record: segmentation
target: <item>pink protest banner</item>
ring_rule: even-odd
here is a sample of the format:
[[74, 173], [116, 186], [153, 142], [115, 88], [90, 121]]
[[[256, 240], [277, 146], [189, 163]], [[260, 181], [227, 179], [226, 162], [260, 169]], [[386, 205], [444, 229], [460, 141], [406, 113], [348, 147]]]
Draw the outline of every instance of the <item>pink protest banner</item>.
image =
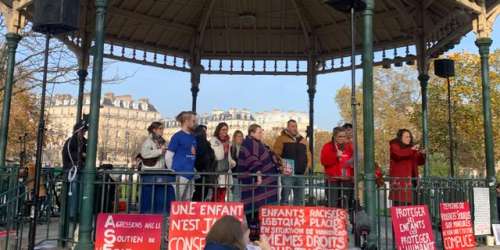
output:
[[391, 207], [390, 211], [391, 211], [392, 224], [396, 242], [397, 250], [408, 250], [421, 249], [432, 250], [436, 249], [434, 237], [430, 220], [428, 208], [425, 204], [418, 206], [401, 206]]
[[173, 202], [171, 206], [169, 225], [169, 237], [168, 250], [203, 250], [205, 245], [205, 237], [214, 223], [220, 218], [227, 215], [235, 216], [236, 217], [243, 221], [244, 211], [242, 203], [230, 202]]
[[163, 219], [163, 215], [155, 215], [143, 214], [139, 215], [135, 214], [112, 214], [100, 213], [97, 218], [96, 232], [95, 249], [98, 250], [147, 250], [160, 249]]
[[260, 221], [260, 236], [265, 236], [269, 238], [269, 242], [273, 250], [292, 250], [296, 249], [307, 250], [319, 249], [323, 250], [344, 249], [348, 249], [349, 244], [347, 228], [348, 216], [347, 212], [343, 209], [319, 207], [276, 206], [265, 206], [260, 209], [259, 215]]
[[457, 203], [441, 203], [440, 205], [441, 225], [444, 248], [447, 250], [475, 249], [476, 245], [476, 241], [472, 225], [470, 207], [468, 202], [461, 202]]

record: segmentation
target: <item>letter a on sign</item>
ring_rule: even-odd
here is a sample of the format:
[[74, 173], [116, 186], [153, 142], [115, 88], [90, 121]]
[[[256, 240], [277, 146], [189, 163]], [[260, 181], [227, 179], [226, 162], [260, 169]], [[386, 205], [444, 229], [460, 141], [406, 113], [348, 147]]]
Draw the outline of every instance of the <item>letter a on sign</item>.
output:
[[106, 220], [106, 224], [105, 222], [104, 228], [108, 228], [110, 226], [114, 228], [115, 228], [115, 222], [114, 224], [113, 216], [112, 215], [108, 215], [107, 219]]

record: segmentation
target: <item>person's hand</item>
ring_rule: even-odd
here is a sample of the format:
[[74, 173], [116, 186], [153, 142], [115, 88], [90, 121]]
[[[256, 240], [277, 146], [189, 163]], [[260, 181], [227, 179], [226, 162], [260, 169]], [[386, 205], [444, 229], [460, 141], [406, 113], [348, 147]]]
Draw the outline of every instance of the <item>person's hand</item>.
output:
[[265, 236], [261, 236], [259, 241], [255, 241], [254, 243], [262, 249], [260, 250], [271, 250], [271, 246], [270, 245], [267, 237]]
[[161, 147], [162, 153], [165, 153], [167, 149], [167, 146], [166, 145], [162, 145]]
[[256, 185], [261, 185], [262, 183], [262, 178], [260, 170], [258, 173], [257, 171]]
[[413, 150], [418, 151], [420, 149], [420, 145], [418, 144], [417, 144], [413, 146], [412, 149]]
[[420, 149], [419, 151], [421, 154], [425, 154], [426, 152], [426, 150], [424, 149]]

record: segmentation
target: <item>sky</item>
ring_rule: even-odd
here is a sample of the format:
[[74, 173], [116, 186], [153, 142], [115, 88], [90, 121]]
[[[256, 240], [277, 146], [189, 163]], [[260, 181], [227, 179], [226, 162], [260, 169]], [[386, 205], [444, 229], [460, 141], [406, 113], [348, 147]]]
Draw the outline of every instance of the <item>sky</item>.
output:
[[[254, 76], [202, 75], [198, 100], [198, 113], [209, 112], [214, 109], [245, 108], [256, 112], [277, 109], [288, 111], [308, 111], [308, 101], [306, 77], [298, 76]], [[103, 85], [102, 93], [113, 92], [118, 95], [131, 95], [136, 99], [144, 97], [149, 98], [150, 102], [154, 105], [165, 118], [173, 117], [181, 111], [191, 109], [190, 74], [188, 73], [123, 62], [115, 62], [110, 64], [104, 74], [103, 78], [111, 78], [116, 75], [129, 76], [121, 84], [107, 84]], [[328, 130], [342, 122], [335, 99], [336, 91], [344, 86], [350, 86], [350, 71], [319, 75], [317, 81], [317, 91], [315, 101], [315, 123], [317, 128]], [[474, 43], [475, 35], [470, 31], [451, 52], [459, 52], [466, 51], [477, 54], [477, 48]], [[76, 84], [55, 85], [54, 93], [65, 93], [76, 95], [78, 88]], [[500, 17], [495, 22], [492, 36], [493, 42], [491, 50], [498, 49], [500, 45]], [[361, 71], [357, 70], [356, 79], [361, 80]], [[85, 86], [85, 92], [90, 91], [90, 81]]]

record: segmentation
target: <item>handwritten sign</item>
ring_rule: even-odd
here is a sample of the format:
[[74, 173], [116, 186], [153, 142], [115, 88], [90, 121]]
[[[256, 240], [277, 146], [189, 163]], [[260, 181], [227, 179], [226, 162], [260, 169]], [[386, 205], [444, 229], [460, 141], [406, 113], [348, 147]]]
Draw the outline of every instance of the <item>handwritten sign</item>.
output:
[[441, 225], [444, 248], [447, 250], [473, 249], [476, 245], [475, 237], [473, 232], [471, 216], [469, 204], [468, 202], [460, 202], [458, 203], [441, 203], [440, 205]]
[[391, 207], [391, 213], [393, 229], [396, 240], [396, 245], [398, 250], [428, 249], [432, 250], [436, 249], [434, 237], [430, 220], [428, 208], [425, 204], [420, 206], [401, 206]]
[[346, 211], [342, 209], [333, 208], [315, 207], [274, 206], [265, 206], [260, 209], [259, 215], [261, 224], [260, 227], [260, 235], [268, 237], [273, 250], [284, 250], [303, 249], [301, 250], [316, 249], [328, 250], [335, 249], [348, 249], [348, 235], [347, 231], [348, 215]]
[[168, 250], [203, 250], [205, 245], [205, 237], [215, 222], [222, 217], [228, 215], [234, 216], [243, 221], [244, 211], [242, 203], [233, 203], [229, 202], [225, 203], [211, 202], [173, 202], [171, 206], [169, 228], [169, 237]]
[[482, 204], [474, 206], [474, 231], [475, 235], [487, 235], [491, 234], [490, 209], [489, 188], [479, 188], [475, 187], [473, 190], [474, 200], [474, 204]]
[[95, 249], [98, 250], [133, 250], [156, 249], [160, 249], [163, 219], [163, 215], [147, 215], [143, 214], [139, 215], [129, 214], [114, 214], [100, 213], [97, 218], [96, 232]]

